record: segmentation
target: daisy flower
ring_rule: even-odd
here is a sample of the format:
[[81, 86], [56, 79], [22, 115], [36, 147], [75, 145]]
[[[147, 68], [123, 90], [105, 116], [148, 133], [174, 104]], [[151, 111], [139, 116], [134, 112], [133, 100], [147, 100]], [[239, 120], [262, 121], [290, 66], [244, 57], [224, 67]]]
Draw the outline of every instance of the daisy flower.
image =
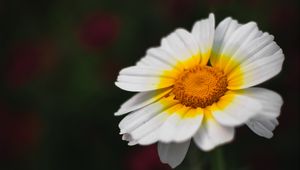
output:
[[115, 83], [121, 89], [133, 92], [139, 92], [122, 105], [115, 115], [121, 115], [129, 113], [119, 124], [120, 132], [123, 136], [122, 139], [128, 141], [130, 145], [148, 145], [158, 142], [158, 151], [161, 161], [168, 164], [173, 168], [179, 165], [183, 160], [187, 152], [191, 139], [202, 151], [208, 151], [218, 146], [233, 140], [236, 127], [246, 124], [252, 131], [260, 136], [268, 138], [273, 136], [272, 132], [278, 124], [277, 118], [284, 100], [277, 93], [263, 88], [253, 87], [277, 75], [281, 70], [284, 58], [282, 50], [274, 41], [273, 36], [258, 29], [257, 24], [253, 22], [242, 24], [229, 17], [220, 22], [216, 29], [214, 15], [210, 14], [208, 18], [196, 22], [190, 32], [180, 28], [163, 38], [159, 47], [150, 48], [144, 57], [133, 66], [125, 68], [121, 70]]

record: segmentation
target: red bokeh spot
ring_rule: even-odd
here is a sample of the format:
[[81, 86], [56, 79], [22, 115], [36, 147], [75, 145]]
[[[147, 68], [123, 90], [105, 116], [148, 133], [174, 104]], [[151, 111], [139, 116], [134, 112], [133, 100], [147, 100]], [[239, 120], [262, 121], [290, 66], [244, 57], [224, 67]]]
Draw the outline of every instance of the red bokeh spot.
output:
[[32, 80], [52, 70], [57, 63], [57, 49], [55, 45], [52, 41], [46, 40], [28, 41], [22, 41], [18, 42], [11, 46], [8, 55], [8, 62], [6, 71], [5, 76], [6, 76], [7, 84], [11, 87], [16, 88], [25, 85]]
[[0, 135], [1, 133], [0, 140], [0, 158], [5, 159], [14, 159], [21, 156], [31, 153], [38, 144], [40, 136], [41, 130], [41, 122], [38, 116], [38, 114], [30, 112], [16, 112], [8, 110], [4, 105], [0, 105]]
[[160, 162], [157, 151], [157, 147], [156, 145], [152, 145], [150, 146], [144, 146], [140, 147], [136, 150], [132, 151], [125, 160], [125, 165], [127, 170], [171, 170], [171, 168], [167, 165]]
[[120, 29], [119, 30], [120, 23], [118, 17], [113, 14], [103, 13], [99, 13], [98, 12], [90, 14], [84, 18], [79, 29], [79, 33], [78, 31], [80, 41], [82, 45], [86, 48], [90, 50], [96, 50], [104, 48], [112, 44], [116, 39]]

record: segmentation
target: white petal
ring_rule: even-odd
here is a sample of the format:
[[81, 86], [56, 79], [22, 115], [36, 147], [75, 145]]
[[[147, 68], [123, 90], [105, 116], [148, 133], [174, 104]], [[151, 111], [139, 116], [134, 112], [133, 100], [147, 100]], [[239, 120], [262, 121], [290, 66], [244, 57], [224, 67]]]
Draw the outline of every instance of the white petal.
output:
[[178, 166], [184, 159], [187, 152], [190, 144], [190, 140], [187, 141], [182, 143], [163, 143], [159, 142], [158, 145], [158, 152], [161, 162], [169, 164], [172, 168], [174, 168]]
[[256, 23], [252, 22], [250, 22], [246, 24], [241, 26], [232, 33], [232, 34], [228, 40], [223, 42], [222, 48], [220, 50], [218, 54], [214, 54], [218, 56], [218, 58], [214, 64], [213, 62], [213, 66], [217, 66], [223, 70], [226, 75], [233, 67], [234, 67], [237, 62], [237, 61], [241, 61], [242, 59], [241, 51], [246, 51], [242, 49], [248, 48], [249, 41], [250, 41], [260, 36], [261, 36], [262, 32], [258, 30]]
[[270, 119], [272, 120], [264, 119], [266, 120], [260, 119], [251, 119], [251, 120], [247, 122], [247, 126], [255, 133], [260, 136], [267, 138], [272, 138], [273, 136], [273, 132], [272, 132], [278, 124], [278, 123], [277, 119]]
[[237, 21], [229, 17], [220, 22], [216, 29], [214, 37], [213, 48], [212, 52], [213, 54], [211, 56], [210, 61], [212, 65], [216, 65], [217, 61], [218, 63], [220, 51], [224, 48], [224, 42], [228, 41], [228, 40], [231, 36], [240, 26]]
[[172, 69], [172, 65], [171, 67], [168, 63], [166, 63], [161, 60], [159, 59], [161, 58], [155, 58], [152, 56], [146, 56], [143, 58], [138, 62], [137, 63], [136, 65], [139, 66], [145, 67], [144, 66], [148, 67], [168, 69]]
[[255, 87], [252, 88], [245, 89], [246, 92], [247, 90], [247, 95], [257, 100], [261, 103], [262, 107], [261, 111], [255, 116], [255, 119], [273, 119], [277, 118], [280, 114], [281, 108], [283, 104], [283, 100], [281, 96], [277, 93], [273, 91], [267, 89]]
[[280, 111], [283, 103], [283, 101], [280, 95], [270, 90], [262, 88], [249, 88], [248, 91], [249, 91], [251, 95], [250, 96], [261, 102], [263, 107], [261, 111], [254, 117], [250, 119], [247, 123], [247, 126], [255, 133], [260, 136], [267, 138], [271, 138], [273, 135], [272, 131], [273, 131], [278, 124], [279, 124], [276, 118], [280, 115]]
[[[119, 123], [119, 127], [121, 131], [120, 134], [129, 133], [134, 130], [138, 127], [144, 124], [151, 119], [170, 107], [171, 107], [178, 103], [177, 102], [172, 100], [169, 100], [165, 98], [162, 99], [145, 107], [133, 112], [128, 115]], [[164, 102], [164, 104], [162, 104], [160, 103]]]
[[281, 50], [279, 50], [274, 54], [270, 56], [260, 58], [256, 60], [249, 63], [245, 62], [240, 65], [239, 68], [241, 69], [236, 69], [231, 72], [228, 76], [228, 89], [241, 89], [250, 87], [261, 83], [273, 77], [279, 73], [281, 71], [283, 62], [284, 60], [284, 56]]
[[208, 118], [210, 119], [205, 118], [205, 119], [201, 126], [197, 132], [194, 136], [194, 138], [193, 138], [197, 146], [201, 149], [205, 151], [207, 151], [211, 150], [217, 146], [221, 145], [222, 144], [227, 143], [233, 140], [234, 136], [234, 128], [232, 127], [224, 126], [215, 121], [213, 118]]
[[177, 143], [184, 142], [192, 138], [192, 137], [196, 132], [199, 128], [201, 124], [203, 116], [203, 111], [201, 108], [197, 109], [192, 109], [188, 107], [182, 106], [178, 106], [180, 107], [175, 107], [168, 109], [168, 111], [164, 114], [169, 114], [169, 118], [168, 116], [161, 125], [161, 126], [157, 128], [157, 129], [146, 135], [140, 139], [138, 139], [138, 143], [142, 145], [148, 145], [156, 142], [157, 141], [163, 142], [164, 143], [175, 142]]
[[147, 49], [146, 56], [142, 58], [138, 63], [137, 61], [137, 66], [142, 66], [151, 67], [159, 69], [171, 69], [175, 67], [178, 62], [177, 58], [176, 58], [169, 53], [167, 51], [160, 47], [157, 47], [153, 48]]
[[175, 77], [172, 77], [172, 75], [164, 75], [162, 70], [155, 69], [155, 68], [148, 67], [144, 67], [132, 66], [134, 67], [129, 67], [122, 70], [121, 70], [117, 79], [116, 86], [124, 90], [136, 92], [143, 91], [148, 91], [168, 87], [174, 84]]
[[[203, 117], [203, 109], [199, 108], [197, 109], [192, 109], [188, 111], [183, 119], [182, 118], [178, 125], [174, 139], [175, 142], [182, 142], [187, 140], [191, 138], [197, 131], [201, 125]], [[196, 115], [194, 116], [188, 116], [190, 115]]]
[[148, 145], [154, 143], [158, 141], [168, 141], [168, 142], [172, 141], [174, 134], [176, 131], [176, 125], [177, 123], [180, 119], [180, 115], [184, 114], [188, 109], [188, 108], [180, 104], [177, 104], [165, 110], [161, 113], [151, 119], [144, 124], [138, 127], [130, 133], [134, 139], [135, 140], [141, 145]]
[[200, 128], [194, 136], [193, 139], [195, 143], [198, 147], [204, 151], [209, 151], [215, 148], [216, 146], [216, 145], [213, 141], [208, 135], [207, 130], [206, 130], [202, 127], [200, 127]]
[[[180, 104], [178, 104], [173, 106], [168, 109], [163, 111], [163, 112], [158, 114], [152, 118], [148, 120], [144, 123], [137, 127], [133, 130], [130, 133], [133, 139], [138, 141], [138, 142], [143, 145], [155, 143], [158, 135], [152, 134], [153, 133], [158, 131], [156, 130], [162, 126], [162, 124], [172, 115], [169, 113], [174, 113], [171, 111], [180, 110], [183, 106]], [[151, 141], [143, 140], [143, 138], [145, 138], [146, 138], [150, 140]], [[156, 138], [149, 138], [148, 135], [155, 137]], [[139, 141], [140, 140], [145, 141], [143, 142]]]
[[228, 76], [229, 82], [228, 88], [233, 90], [251, 87], [263, 82], [271, 78], [280, 72], [284, 58], [282, 51], [278, 45], [273, 41], [274, 37], [259, 30], [256, 23], [252, 22], [242, 25], [239, 24], [234, 20], [227, 18], [219, 24], [216, 30], [213, 49], [213, 54], [211, 58], [211, 64], [216, 67], [220, 68]]
[[131, 98], [123, 104], [122, 104], [120, 108], [115, 114], [116, 115], [122, 115], [129, 112], [136, 110], [154, 102], [158, 100], [167, 94], [172, 90], [168, 88], [169, 89], [163, 89], [152, 91], [145, 92], [141, 92], [136, 94]]
[[[170, 115], [162, 113], [157, 115], [143, 124], [138, 127], [131, 132], [130, 133], [134, 140], [135, 140], [139, 141], [139, 144], [145, 145], [155, 143], [156, 141], [154, 140], [158, 140], [157, 137], [156, 133], [154, 133], [164, 122]], [[149, 139], [148, 140], [141, 140], [145, 142], [142, 142], [142, 143], [138, 140], [140, 140], [143, 138]], [[150, 136], [155, 138], [154, 139], [152, 138], [148, 138], [150, 137], [146, 135], [152, 135]], [[151, 133], [153, 132], [154, 134]]]
[[165, 38], [162, 39], [161, 44], [161, 48], [165, 50], [168, 53], [175, 57], [178, 61], [182, 63], [184, 67], [188, 68], [191, 65], [184, 65], [187, 63], [184, 63], [190, 60], [190, 59], [194, 59], [193, 64], [198, 64], [200, 60], [199, 51], [197, 43], [192, 34], [187, 31], [183, 29], [177, 29], [172, 33]]
[[[236, 49], [234, 54], [231, 54], [231, 56], [230, 60], [226, 62], [227, 66], [224, 66], [224, 72], [228, 74], [229, 73], [242, 62], [245, 62], [245, 60], [250, 61], [256, 60], [256, 59], [261, 57], [262, 56], [268, 56], [274, 54], [274, 51], [272, 54], [268, 49], [276, 47], [276, 44], [272, 43], [272, 42], [274, 38], [273, 36], [266, 33], [260, 34], [262, 33], [261, 31], [257, 31], [257, 26], [255, 30], [251, 32], [258, 32], [260, 36], [259, 36], [254, 39], [250, 41], [246, 41], [242, 42], [241, 41], [242, 45], [237, 47], [240, 47]], [[269, 45], [272, 44], [272, 46]], [[279, 48], [278, 45], [277, 48]]]
[[220, 100], [211, 107], [208, 108], [211, 110], [213, 116], [217, 121], [223, 125], [228, 126], [235, 126], [243, 124], [251, 118], [258, 114], [262, 109], [262, 103], [258, 100], [254, 98], [250, 97], [252, 91], [250, 91], [246, 89], [247, 90], [237, 91], [233, 91], [229, 92], [222, 97], [221, 96]]
[[[160, 69], [155, 68], [146, 66], [142, 67], [134, 66], [129, 67], [125, 68], [120, 71], [119, 76], [123, 75], [126, 76], [139, 76], [154, 77], [158, 77], [162, 76], [162, 70]], [[175, 78], [177, 77], [172, 77], [172, 75], [163, 75], [164, 77], [169, 78]]]
[[169, 117], [165, 121], [159, 129], [159, 131], [157, 135], [159, 136], [159, 141], [164, 142], [162, 143], [167, 143], [171, 142], [174, 138], [174, 135], [175, 137], [177, 131], [178, 125], [182, 118], [181, 119], [181, 114], [184, 114], [189, 111], [189, 108], [187, 107], [183, 107], [177, 111], [181, 113], [180, 114], [174, 113]]
[[142, 137], [141, 138], [136, 140], [138, 144], [143, 145], [150, 145], [157, 142], [158, 140], [159, 142], [159, 131], [160, 129], [158, 125], [158, 128], [157, 128], [153, 130], [147, 134], [146, 134]]
[[137, 144], [137, 141], [136, 141], [132, 138], [130, 134], [125, 133], [125, 134], [122, 135], [122, 140], [127, 141], [129, 146], [132, 146]]
[[201, 58], [201, 63], [202, 65], [206, 65], [208, 61], [209, 57], [211, 53], [214, 38], [215, 26], [215, 21], [214, 14], [210, 14], [208, 19], [201, 20], [196, 22], [193, 27], [192, 30], [192, 34], [195, 38], [197, 42], [198, 46], [200, 50]]
[[273, 55], [278, 52], [282, 52], [279, 46], [273, 41], [274, 37], [273, 36], [268, 34], [269, 33], [266, 33], [262, 36], [254, 40], [250, 43], [249, 44], [247, 49], [243, 49], [247, 55], [246, 54], [245, 60], [241, 60], [244, 65], [248, 64], [254, 61], [264, 57], [269, 57]]
[[224, 48], [221, 48], [219, 54], [225, 53], [226, 54], [234, 54], [234, 51], [240, 48], [241, 47], [243, 47], [243, 45], [256, 38], [260, 35], [256, 24], [255, 22], [249, 22], [249, 23], [242, 25], [241, 25], [228, 37], [229, 38], [224, 40], [222, 46]]
[[154, 90], [156, 89], [155, 85], [151, 84], [136, 84], [124, 82], [115, 82], [115, 85], [120, 88], [127, 91], [136, 92], [149, 91]]
[[[165, 109], [160, 111], [153, 114], [146, 114], [142, 116], [134, 116], [136, 118], [128, 118], [125, 123], [120, 123], [121, 133], [127, 133], [131, 135], [132, 141], [136, 141], [139, 145], [147, 145], [152, 144], [158, 141], [166, 143], [173, 142], [183, 142], [189, 139], [194, 135], [201, 124], [203, 113], [193, 109], [194, 111], [190, 111], [191, 109], [180, 104], [175, 105], [171, 104]], [[137, 117], [144, 117], [142, 118], [137, 119]], [[137, 115], [140, 113], [135, 113]], [[172, 102], [175, 103], [176, 101]]]
[[162, 114], [167, 114], [169, 115], [159, 127], [148, 134], [139, 139], [137, 139], [139, 144], [144, 145], [148, 145], [156, 142], [157, 141], [163, 142], [164, 143], [175, 142], [177, 143], [184, 142], [192, 138], [192, 137], [196, 132], [201, 124], [202, 119], [203, 117], [203, 113], [202, 109], [192, 109], [188, 107], [183, 106], [180, 104], [177, 106], [169, 109]]

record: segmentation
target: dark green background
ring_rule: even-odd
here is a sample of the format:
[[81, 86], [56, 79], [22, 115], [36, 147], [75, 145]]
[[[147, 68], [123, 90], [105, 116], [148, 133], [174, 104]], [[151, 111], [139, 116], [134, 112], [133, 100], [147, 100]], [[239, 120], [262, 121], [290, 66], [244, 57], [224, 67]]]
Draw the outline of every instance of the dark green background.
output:
[[[159, 162], [154, 146], [144, 147], [128, 147], [119, 135], [118, 122], [122, 119], [112, 115], [131, 94], [115, 87], [114, 82], [120, 69], [133, 64], [144, 55], [147, 48], [159, 45], [160, 39], [179, 26], [190, 30], [195, 21], [207, 17], [210, 12], [215, 12], [217, 23], [229, 15], [243, 23], [255, 20], [261, 29], [274, 35], [276, 41], [283, 50], [286, 58], [281, 74], [260, 86], [279, 92], [284, 97], [284, 105], [274, 137], [269, 140], [257, 136], [245, 127], [238, 128], [235, 141], [224, 146], [225, 170], [290, 170], [299, 169], [299, 65], [300, 61], [299, 50], [299, 2], [295, 0], [275, 1], [245, 0], [241, 1], [229, 0], [198, 1], [194, 0], [51, 0], [0, 0], [0, 7], [0, 84], [0, 170], [94, 170], [98, 169], [113, 170], [162, 170], [170, 169]], [[204, 153], [192, 146], [186, 159], [178, 169], [191, 169], [192, 162], [202, 163], [203, 169], [211, 169], [212, 153]]]

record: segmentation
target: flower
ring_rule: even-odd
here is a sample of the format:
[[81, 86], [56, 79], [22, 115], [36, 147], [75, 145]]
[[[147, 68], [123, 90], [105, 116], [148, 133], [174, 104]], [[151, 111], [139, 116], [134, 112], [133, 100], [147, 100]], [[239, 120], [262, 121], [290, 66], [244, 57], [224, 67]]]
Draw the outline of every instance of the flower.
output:
[[147, 145], [158, 142], [158, 151], [161, 161], [168, 164], [173, 168], [179, 165], [184, 159], [192, 138], [199, 148], [205, 151], [209, 151], [218, 146], [233, 140], [236, 127], [245, 124], [255, 133], [263, 137], [270, 138], [274, 136], [272, 132], [278, 124], [277, 118], [284, 100], [277, 93], [263, 88], [253, 87], [277, 75], [281, 70], [284, 58], [281, 48], [273, 41], [274, 37], [259, 30], [255, 22], [250, 22], [246, 24], [240, 24], [235, 20], [229, 17], [225, 19], [215, 28], [214, 14], [210, 14], [208, 18], [195, 23], [191, 32], [179, 28], [169, 35], [162, 39], [160, 47], [150, 48], [142, 59], [134, 66], [125, 68], [121, 70], [115, 84], [121, 89], [133, 92], [139, 92], [121, 106], [115, 115], [122, 115], [130, 112], [119, 124], [120, 132], [123, 136], [123, 140], [129, 141], [128, 145]]

